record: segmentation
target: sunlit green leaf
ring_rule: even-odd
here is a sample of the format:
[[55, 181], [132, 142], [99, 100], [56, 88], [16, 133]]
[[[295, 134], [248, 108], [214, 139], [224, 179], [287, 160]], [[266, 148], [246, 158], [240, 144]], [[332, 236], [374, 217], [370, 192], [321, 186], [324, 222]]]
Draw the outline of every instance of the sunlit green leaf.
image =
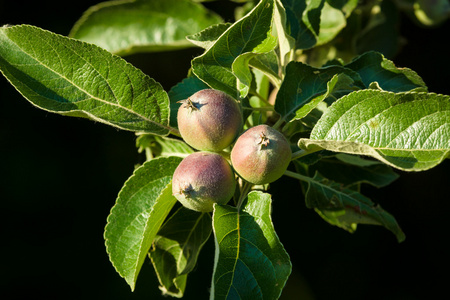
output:
[[323, 9], [322, 9], [320, 26], [320, 30], [319, 34], [317, 38], [317, 42], [316, 46], [324, 44], [332, 40], [341, 30], [345, 28], [347, 24], [346, 20], [346, 16], [344, 14], [341, 10], [335, 8], [328, 4], [328, 1], [325, 1]]
[[161, 225], [176, 202], [176, 198], [172, 194], [171, 181], [174, 170], [181, 161], [181, 158], [173, 157], [165, 157], [148, 161], [136, 170], [132, 176], [126, 181], [108, 218], [104, 234], [106, 247], [111, 261], [117, 271], [127, 282], [133, 291], [141, 267], [153, 241]]
[[188, 0], [114, 0], [100, 3], [88, 9], [78, 21], [70, 32], [70, 36], [87, 42], [96, 44], [117, 55], [125, 55], [137, 52], [147, 52], [164, 51], [194, 46], [184, 37], [198, 32], [213, 24], [222, 22], [221, 17], [206, 9], [203, 5], [194, 3]]
[[170, 132], [169, 123], [169, 99], [161, 85], [124, 60], [96, 46], [61, 36], [32, 26], [22, 25], [0, 28], [0, 69], [3, 74], [18, 91], [33, 104], [42, 109], [68, 116], [85, 117], [123, 129], [134, 131], [166, 135]]
[[275, 87], [279, 88], [281, 84], [281, 80], [279, 74], [279, 65], [278, 58], [275, 51], [271, 51], [267, 53], [262, 53], [258, 55], [253, 57], [250, 61], [250, 65], [264, 73]]
[[362, 90], [343, 97], [334, 103], [322, 117], [316, 125], [311, 133], [310, 139], [303, 139], [299, 140], [299, 146], [308, 151], [323, 149], [339, 152], [371, 156], [396, 168], [408, 171], [420, 171], [434, 167], [447, 157], [450, 152], [450, 96], [424, 93], [395, 93], [376, 90]]
[[275, 0], [274, 20], [274, 24], [276, 29], [279, 47], [280, 64], [283, 68], [283, 71], [286, 66], [292, 59], [293, 52], [295, 47], [295, 39], [291, 36], [289, 34], [287, 29], [288, 25], [287, 17], [286, 15], [286, 11], [283, 5], [281, 0]]
[[258, 192], [250, 192], [245, 206], [240, 209], [235, 207], [215, 205], [213, 220], [213, 230], [215, 235], [216, 253], [213, 280], [211, 290], [211, 299], [278, 299], [291, 271], [291, 264], [288, 256], [278, 238], [274, 230], [271, 219], [271, 198], [269, 194]]
[[[238, 89], [236, 73], [234, 74], [232, 68], [239, 68], [240, 72], [238, 74], [242, 81], [250, 72], [246, 65], [251, 57], [260, 53], [266, 53], [272, 50], [276, 45], [276, 40], [271, 34], [271, 30], [273, 10], [273, 1], [263, 0], [247, 15], [233, 24], [208, 48], [204, 54], [196, 58], [192, 61], [192, 65], [194, 74], [211, 87], [217, 89], [224, 91], [236, 98], [239, 98], [240, 93]], [[242, 55], [245, 57], [232, 66], [236, 59]]]
[[205, 49], [209, 49], [215, 42], [232, 24], [230, 23], [222, 23], [218, 24], [212, 25], [211, 26], [199, 32], [192, 35], [188, 35], [186, 38], [192, 43], [196, 45]]

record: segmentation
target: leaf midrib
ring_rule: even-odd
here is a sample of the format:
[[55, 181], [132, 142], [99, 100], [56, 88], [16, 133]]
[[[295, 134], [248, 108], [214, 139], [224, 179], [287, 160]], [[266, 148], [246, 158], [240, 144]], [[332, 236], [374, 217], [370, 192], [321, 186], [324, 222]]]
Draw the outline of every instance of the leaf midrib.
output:
[[[115, 252], [117, 246], [121, 244], [120, 242], [124, 235], [124, 232], [127, 232], [129, 230], [129, 226], [140, 216], [141, 216], [143, 212], [142, 213], [135, 215], [120, 232], [118, 241], [114, 244], [110, 244], [110, 238], [105, 238], [107, 253], [111, 253]], [[145, 188], [149, 185], [154, 183], [158, 181], [164, 181], [164, 179], [171, 176], [163, 176], [150, 181], [144, 185], [134, 193], [127, 197], [128, 201], [124, 202], [117, 202], [121, 204], [119, 205], [125, 207], [127, 202], [128, 204], [138, 194]], [[123, 259], [118, 262], [117, 261], [118, 265], [122, 265], [127, 258], [123, 256]], [[108, 228], [112, 224], [108, 221], [105, 231], [108, 232]], [[150, 215], [153, 209], [153, 205], [149, 210], [143, 211], [149, 213]], [[161, 191], [167, 188], [168, 183], [163, 187], [162, 186]], [[114, 206], [111, 212], [116, 209], [120, 207]], [[119, 199], [121, 199], [121, 195], [119, 193]], [[136, 244], [140, 244], [138, 240]], [[122, 209], [122, 207], [119, 208]], [[145, 225], [144, 228], [145, 231]]]
[[[415, 102], [421, 102], [425, 99], [415, 99], [410, 101], [397, 103], [382, 110], [377, 112], [375, 115], [365, 120], [361, 120], [362, 122], [346, 135], [345, 139], [341, 140], [327, 140], [326, 138], [331, 131], [334, 126], [338, 123], [347, 120], [346, 115], [352, 112], [354, 108], [358, 108], [364, 101], [365, 104], [368, 100], [367, 98], [362, 102], [356, 103], [336, 120], [333, 124], [329, 126], [330, 130], [320, 135], [324, 137], [324, 141], [338, 141], [352, 142], [361, 144], [369, 146], [374, 149], [381, 150], [392, 150], [415, 151], [437, 151], [441, 150], [443, 151], [449, 149], [406, 149], [383, 147], [375, 147], [367, 143], [359, 142], [349, 139], [356, 132], [363, 126], [372, 120], [379, 118], [379, 116], [396, 107], [402, 105], [409, 104]], [[435, 114], [450, 112], [450, 110], [440, 110], [438, 111], [434, 111], [428, 114], [422, 116], [418, 119], [416, 119], [410, 124], [402, 130], [398, 132], [396, 136], [389, 141], [385, 146], [388, 146], [399, 136], [406, 131], [415, 124], [419, 123], [422, 119], [427, 118]], [[368, 99], [376, 98], [379, 95], [375, 94]], [[438, 128], [442, 127], [445, 124], [441, 124]], [[422, 143], [425, 144], [428, 138]]]
[[368, 144], [360, 142], [343, 140], [336, 140], [316, 139], [310, 139], [311, 141], [316, 142], [328, 142], [332, 143], [336, 142], [339, 143], [351, 143], [364, 145], [369, 147], [375, 150], [380, 150], [380, 151], [384, 150], [393, 151], [398, 151], [415, 152], [419, 151], [428, 152], [447, 151], [450, 151], [450, 149], [445, 148], [431, 149], [410, 149], [382, 147], [374, 147]]
[[[229, 273], [233, 273], [230, 281], [230, 285], [228, 291], [226, 295], [228, 297], [230, 290], [234, 287], [233, 283], [237, 262], [240, 261], [246, 266], [249, 272], [253, 274], [253, 272], [250, 267], [246, 264], [244, 260], [240, 259], [240, 253], [241, 239], [245, 241], [257, 249], [259, 249], [259, 247], [249, 240], [241, 237], [240, 222], [241, 214], [239, 209], [236, 213], [237, 218], [237, 228], [228, 232], [222, 237], [221, 242], [227, 236], [233, 232], [236, 231], [238, 235], [238, 241], [239, 241], [237, 246], [235, 262], [233, 268], [229, 271], [222, 274], [215, 282], [219, 282], [222, 277]], [[263, 251], [259, 250], [264, 256], [268, 258], [268, 260], [271, 264], [274, 270], [275, 269], [271, 260]], [[262, 289], [255, 275], [253, 277], [258, 285], [259, 289], [262, 294]], [[229, 214], [233, 214], [235, 213], [228, 213], [221, 216], [222, 217]], [[253, 217], [249, 215], [244, 217]], [[273, 274], [276, 274], [275, 270]], [[220, 244], [220, 241], [217, 242]], [[236, 290], [237, 293], [237, 289]]]
[[[137, 116], [146, 121], [164, 128], [170, 131], [170, 128], [160, 123], [154, 121], [126, 107], [114, 102], [109, 102], [105, 100], [95, 96], [88, 92], [84, 89], [79, 86], [62, 74], [52, 69], [48, 66], [40, 61], [34, 56], [30, 53], [26, 51], [20, 46], [14, 40], [9, 37], [7, 33], [3, 33], [21, 52], [29, 57], [34, 60], [37, 64], [42, 66], [46, 68], [46, 69], [62, 78], [89, 97], [92, 97], [89, 99], [84, 99], [79, 101], [84, 101], [92, 99], [108, 105], [114, 106], [124, 110], [132, 114]], [[118, 100], [115, 94], [108, 81], [104, 77], [94, 66], [68, 46], [64, 44], [61, 45], [81, 59], [93, 69], [106, 83], [108, 87], [113, 95], [115, 100], [118, 102]], [[39, 37], [40, 39], [52, 48], [54, 48], [46, 40]], [[55, 100], [44, 96], [43, 94], [39, 96], [44, 97], [54, 102]], [[73, 111], [85, 111], [80, 109], [72, 110]], [[67, 101], [74, 104], [78, 102], [73, 102], [69, 100]], [[124, 72], [127, 76], [129, 78], [128, 73]], [[30, 86], [29, 89], [34, 91]], [[18, 65], [16, 64], [10, 64], [13, 65]]]
[[199, 217], [196, 220], [194, 224], [189, 232], [183, 245], [180, 249], [181, 250], [178, 256], [177, 261], [177, 274], [181, 274], [182, 273], [178, 273], [180, 269], [181, 258], [183, 255], [184, 251], [188, 244], [190, 240], [193, 233], [197, 227], [204, 216], [204, 213], [201, 213]]

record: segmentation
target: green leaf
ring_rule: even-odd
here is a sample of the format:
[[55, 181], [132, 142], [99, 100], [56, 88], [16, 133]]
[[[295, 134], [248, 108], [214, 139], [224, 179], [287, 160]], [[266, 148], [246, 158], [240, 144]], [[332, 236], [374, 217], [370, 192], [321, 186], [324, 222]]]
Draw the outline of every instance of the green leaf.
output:
[[194, 3], [188, 0], [149, 0], [143, 1], [121, 0], [103, 2], [89, 8], [77, 22], [70, 32], [70, 36], [87, 42], [96, 44], [113, 53], [120, 55], [126, 55], [138, 52], [147, 52], [164, 51], [189, 47], [193, 46], [185, 37], [200, 31], [213, 24], [222, 22], [221, 17], [206, 9], [203, 5]]
[[[300, 62], [291, 62], [287, 65], [285, 78], [277, 95], [275, 106], [275, 111], [279, 113], [285, 121], [290, 121], [295, 117], [302, 118], [312, 110], [325, 97], [321, 97], [303, 110], [299, 112], [297, 117], [296, 112], [313, 99], [323, 94], [327, 97], [331, 90], [335, 90], [350, 92], [356, 89], [364, 87], [358, 75], [353, 71], [341, 66], [332, 66], [321, 68], [315, 68]], [[337, 74], [343, 74], [347, 76], [336, 77], [329, 85], [329, 81]], [[341, 84], [344, 80], [345, 84]]]
[[[192, 62], [192, 66], [194, 74], [211, 87], [223, 91], [238, 99], [240, 93], [238, 89], [237, 78], [231, 68], [239, 68], [239, 79], [245, 81], [250, 71], [242, 71], [249, 68], [246, 65], [251, 57], [261, 53], [266, 53], [274, 49], [276, 45], [276, 40], [271, 34], [271, 29], [273, 10], [273, 1], [269, 0], [262, 0], [248, 15], [236, 22], [231, 26], [206, 50], [204, 54], [196, 58]], [[245, 56], [238, 61], [237, 65], [232, 66], [235, 61], [241, 54]]]
[[290, 34], [296, 41], [296, 48], [301, 49], [306, 49], [325, 44], [335, 38], [339, 32], [346, 27], [347, 23], [346, 19], [357, 5], [357, 0], [341, 1], [336, 1], [314, 0], [307, 1], [285, 0], [281, 0], [286, 10], [287, 18], [290, 30]]
[[275, 26], [277, 34], [278, 41], [279, 47], [279, 58], [280, 64], [283, 68], [283, 74], [285, 73], [284, 69], [289, 61], [290, 62], [293, 58], [293, 54], [295, 47], [295, 39], [289, 35], [287, 27], [288, 26], [287, 21], [286, 11], [283, 5], [281, 0], [275, 0], [274, 21]]
[[250, 61], [250, 65], [254, 68], [257, 69], [265, 74], [275, 87], [279, 89], [281, 85], [281, 80], [279, 76], [279, 64], [277, 56], [274, 50], [267, 53], [263, 53], [253, 57]]
[[33, 104], [42, 109], [68, 116], [86, 117], [121, 129], [165, 135], [169, 134], [169, 99], [161, 85], [124, 60], [94, 45], [71, 39], [32, 26], [22, 25], [0, 28], [0, 69], [3, 74], [22, 95]]
[[438, 165], [450, 152], [450, 96], [439, 95], [430, 93], [396, 93], [376, 90], [362, 90], [343, 97], [331, 105], [318, 122], [311, 133], [310, 139], [303, 139], [299, 140], [299, 146], [307, 151], [312, 151], [323, 149], [339, 152], [371, 156], [387, 164], [399, 169], [407, 171], [422, 171]]
[[427, 88], [424, 82], [417, 74], [417, 73], [407, 68], [397, 68], [392, 61], [385, 58], [381, 53], [373, 52], [368, 52], [357, 57], [351, 62], [344, 67], [346, 67], [353, 70], [359, 74], [366, 87], [369, 87], [373, 82], [377, 82], [378, 84], [383, 90], [395, 92], [413, 91], [419, 91], [426, 92]]
[[[233, 74], [237, 77], [238, 81], [238, 89], [240, 93], [240, 98], [245, 98], [247, 95], [251, 87], [253, 79], [253, 75], [249, 67], [250, 64], [253, 59], [258, 56], [262, 56], [260, 54], [250, 53], [244, 53], [236, 58], [232, 65], [232, 70]], [[266, 71], [266, 69], [263, 70]]]
[[265, 123], [267, 120], [267, 113], [256, 110], [251, 109], [256, 108], [266, 107], [269, 105], [265, 99], [269, 99], [269, 94], [271, 90], [271, 86], [268, 77], [262, 72], [257, 69], [253, 69], [252, 72], [254, 74], [254, 78], [252, 88], [252, 94], [259, 96], [250, 96], [247, 103], [242, 102], [243, 105], [247, 105], [243, 107], [243, 113], [245, 122], [244, 126], [244, 130], [250, 127]]
[[163, 294], [178, 297], [182, 297], [185, 289], [187, 276], [194, 268], [201, 249], [208, 239], [212, 231], [211, 220], [209, 213], [201, 213], [181, 207], [164, 223], [154, 241], [153, 246], [149, 254], [161, 285], [160, 288], [163, 292]]
[[179, 139], [175, 139], [171, 138], [146, 134], [138, 136], [136, 141], [136, 145], [138, 148], [138, 152], [140, 153], [144, 151], [150, 151], [151, 156], [147, 158], [152, 158], [156, 156], [163, 156], [167, 157], [170, 156], [174, 156], [184, 158], [195, 151], [183, 141]]
[[216, 41], [232, 24], [230, 23], [221, 23], [219, 24], [215, 24], [195, 34], [186, 36], [187, 40], [196, 45], [205, 49], [209, 49]]
[[339, 227], [351, 232], [355, 232], [357, 224], [364, 224], [381, 225], [396, 235], [398, 241], [401, 242], [405, 239], [405, 235], [399, 226], [394, 217], [382, 209], [379, 205], [375, 205], [372, 201], [356, 191], [344, 188], [342, 186], [323, 177], [318, 172], [313, 178], [308, 180], [308, 189], [306, 193], [306, 205], [310, 208], [314, 208], [319, 215], [331, 224]]
[[327, 0], [327, 3], [332, 7], [338, 9], [343, 12], [343, 14], [347, 17], [349, 17], [353, 11], [358, 5], [359, 0]]
[[317, 108], [320, 103], [321, 102], [329, 97], [336, 99], [337, 98], [341, 97], [342, 94], [346, 94], [352, 91], [359, 89], [358, 84], [354, 79], [344, 73], [340, 73], [333, 76], [327, 83], [327, 89], [325, 93], [318, 96], [314, 98], [309, 102], [305, 104], [299, 109], [297, 110], [295, 115], [294, 120], [302, 119], [306, 117], [312, 110]]
[[345, 28], [347, 24], [346, 17], [342, 11], [333, 7], [329, 5], [327, 1], [325, 1], [324, 6], [322, 10], [321, 17], [319, 37], [318, 35], [317, 40], [316, 46], [325, 44], [333, 39], [341, 30]]
[[183, 158], [189, 155], [190, 154], [194, 153], [194, 150], [183, 141], [179, 139], [174, 139], [165, 137], [157, 136], [153, 136], [154, 140], [159, 144], [160, 148], [159, 156], [174, 156]]
[[290, 34], [296, 41], [296, 49], [308, 49], [313, 47], [316, 45], [320, 29], [320, 19], [321, 13], [325, 0], [298, 1], [294, 0], [281, 0], [283, 5], [285, 8], [290, 30]]
[[211, 293], [211, 299], [278, 299], [291, 271], [291, 263], [287, 254], [275, 233], [271, 219], [271, 198], [269, 194], [254, 191], [248, 194], [248, 199], [244, 206], [239, 209], [235, 207], [215, 205], [213, 220], [213, 229], [215, 236], [216, 247], [215, 262]]
[[333, 158], [322, 159], [308, 169], [315, 174], [315, 169], [327, 178], [343, 184], [347, 186], [363, 183], [369, 184], [379, 188], [389, 185], [399, 177], [392, 169], [391, 167], [378, 161], [369, 160], [356, 156], [339, 153]]
[[182, 158], [168, 157], [155, 159], [147, 162], [137, 169], [131, 177], [126, 181], [108, 218], [104, 233], [106, 248], [112, 263], [118, 272], [127, 282], [133, 291], [141, 267], [153, 241], [161, 225], [176, 202], [176, 198], [172, 194], [171, 181], [173, 173]]

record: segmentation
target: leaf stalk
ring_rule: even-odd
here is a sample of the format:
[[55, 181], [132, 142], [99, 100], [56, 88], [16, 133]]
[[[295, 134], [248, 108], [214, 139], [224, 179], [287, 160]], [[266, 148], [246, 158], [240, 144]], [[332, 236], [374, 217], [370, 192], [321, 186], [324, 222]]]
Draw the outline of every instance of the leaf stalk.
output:
[[307, 182], [311, 182], [313, 180], [310, 177], [299, 174], [298, 173], [287, 170], [286, 170], [284, 174], [285, 175], [299, 180]]

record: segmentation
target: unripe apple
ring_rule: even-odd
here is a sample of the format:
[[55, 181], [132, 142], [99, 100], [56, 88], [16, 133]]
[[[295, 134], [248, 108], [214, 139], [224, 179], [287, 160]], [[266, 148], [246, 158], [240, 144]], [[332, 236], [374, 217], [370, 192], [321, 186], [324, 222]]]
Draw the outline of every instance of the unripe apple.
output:
[[236, 183], [234, 173], [227, 160], [220, 155], [215, 153], [205, 152], [196, 152], [184, 158], [175, 171], [173, 175], [172, 186], [172, 191], [174, 195], [183, 206], [196, 211], [205, 212], [209, 212], [213, 210], [213, 203], [225, 204], [231, 199], [234, 194]]
[[292, 152], [289, 143], [281, 133], [269, 126], [265, 125], [258, 125], [247, 130], [238, 138], [231, 152], [231, 159], [233, 167], [240, 177], [249, 182], [255, 184], [263, 184], [270, 183], [280, 178], [286, 170], [291, 160]]
[[183, 103], [178, 110], [177, 116], [178, 126], [180, 133], [185, 142], [197, 150], [219, 152], [233, 143], [242, 128], [243, 120], [240, 104], [229, 95], [221, 91], [213, 89], [205, 89], [197, 92], [187, 99], [179, 102]]

